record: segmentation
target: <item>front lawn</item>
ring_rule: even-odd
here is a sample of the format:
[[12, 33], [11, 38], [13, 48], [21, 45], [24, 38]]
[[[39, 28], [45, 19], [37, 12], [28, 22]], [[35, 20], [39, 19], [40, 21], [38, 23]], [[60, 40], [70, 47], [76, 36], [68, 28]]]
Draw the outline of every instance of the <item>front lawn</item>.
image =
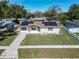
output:
[[0, 49], [0, 56], [4, 50], [5, 49]]
[[14, 39], [15, 39], [16, 35], [9, 32], [5, 32], [7, 31], [3, 32], [0, 33], [1, 37], [2, 37], [4, 38], [0, 39], [0, 46], [7, 46], [11, 44]]
[[79, 58], [79, 49], [75, 48], [76, 49], [73, 48], [69, 49], [68, 47], [67, 49], [61, 48], [51, 48], [43, 49], [45, 48], [40, 49], [36, 48], [36, 49], [31, 48], [33, 49], [19, 49], [18, 53], [19, 51], [18, 55], [19, 53], [19, 58]]
[[45, 35], [37, 34], [31, 34], [26, 36], [25, 40], [22, 41], [21, 45], [78, 45], [79, 43], [79, 41], [66, 32], [62, 29], [61, 28], [61, 33], [59, 34], [49, 34]]

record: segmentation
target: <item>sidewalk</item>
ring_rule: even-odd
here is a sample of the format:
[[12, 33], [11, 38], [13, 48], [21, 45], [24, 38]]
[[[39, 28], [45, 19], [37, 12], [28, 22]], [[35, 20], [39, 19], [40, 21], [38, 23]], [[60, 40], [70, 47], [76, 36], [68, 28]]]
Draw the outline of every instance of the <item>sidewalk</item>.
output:
[[79, 48], [79, 45], [28, 45], [26, 46], [21, 46], [18, 48]]
[[6, 49], [10, 46], [0, 46], [0, 49]]

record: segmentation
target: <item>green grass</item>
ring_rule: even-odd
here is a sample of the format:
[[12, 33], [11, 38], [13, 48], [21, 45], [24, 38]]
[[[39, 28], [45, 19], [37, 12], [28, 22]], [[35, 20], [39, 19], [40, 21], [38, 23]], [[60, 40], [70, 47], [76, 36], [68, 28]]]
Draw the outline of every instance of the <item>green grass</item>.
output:
[[0, 56], [1, 54], [4, 50], [5, 49], [0, 49]]
[[79, 33], [74, 33], [77, 34], [79, 37]]
[[0, 46], [7, 46], [11, 44], [14, 39], [15, 39], [16, 35], [14, 35], [10, 33], [6, 32], [2, 32], [1, 35], [4, 36], [3, 39], [0, 39]]
[[45, 35], [35, 34], [31, 34], [26, 36], [25, 40], [22, 41], [21, 45], [78, 45], [79, 43], [79, 41], [66, 32], [65, 31], [61, 29], [61, 30], [60, 34], [49, 34]]
[[31, 48], [33, 49], [19, 49], [18, 54], [19, 54], [19, 58], [79, 58], [79, 49], [75, 48], [77, 49], [71, 48], [72, 49], [67, 48], [63, 49], [65, 48], [52, 48], [54, 49], [50, 48], [44, 49], [45, 48], [40, 49], [36, 48], [37, 49]]

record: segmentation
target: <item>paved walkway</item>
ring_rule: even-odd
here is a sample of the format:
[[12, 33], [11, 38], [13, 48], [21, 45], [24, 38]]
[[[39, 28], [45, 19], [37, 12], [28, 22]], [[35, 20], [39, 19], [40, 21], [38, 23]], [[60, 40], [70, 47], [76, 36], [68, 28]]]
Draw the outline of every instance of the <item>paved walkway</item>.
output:
[[79, 45], [29, 45], [27, 46], [21, 46], [18, 48], [79, 48]]
[[5, 56], [5, 58], [8, 57], [12, 56], [15, 57], [17, 56], [18, 59], [18, 53], [17, 49], [19, 48], [21, 41], [25, 38], [26, 34], [25, 32], [20, 32], [20, 33], [12, 43], [1, 55], [1, 56]]

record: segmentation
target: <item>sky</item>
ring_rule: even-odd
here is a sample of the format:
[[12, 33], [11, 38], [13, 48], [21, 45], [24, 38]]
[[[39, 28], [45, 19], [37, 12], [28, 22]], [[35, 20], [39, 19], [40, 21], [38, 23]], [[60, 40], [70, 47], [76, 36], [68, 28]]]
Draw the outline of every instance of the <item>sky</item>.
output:
[[68, 7], [69, 8], [71, 4], [75, 4], [75, 3], [79, 4], [79, 0], [9, 0], [9, 2], [13, 4], [16, 3], [24, 6], [25, 8], [26, 9], [31, 12], [39, 11], [44, 12], [47, 10], [48, 10], [48, 8], [52, 7], [50, 6], [58, 5], [62, 10], [64, 12], [68, 11]]

